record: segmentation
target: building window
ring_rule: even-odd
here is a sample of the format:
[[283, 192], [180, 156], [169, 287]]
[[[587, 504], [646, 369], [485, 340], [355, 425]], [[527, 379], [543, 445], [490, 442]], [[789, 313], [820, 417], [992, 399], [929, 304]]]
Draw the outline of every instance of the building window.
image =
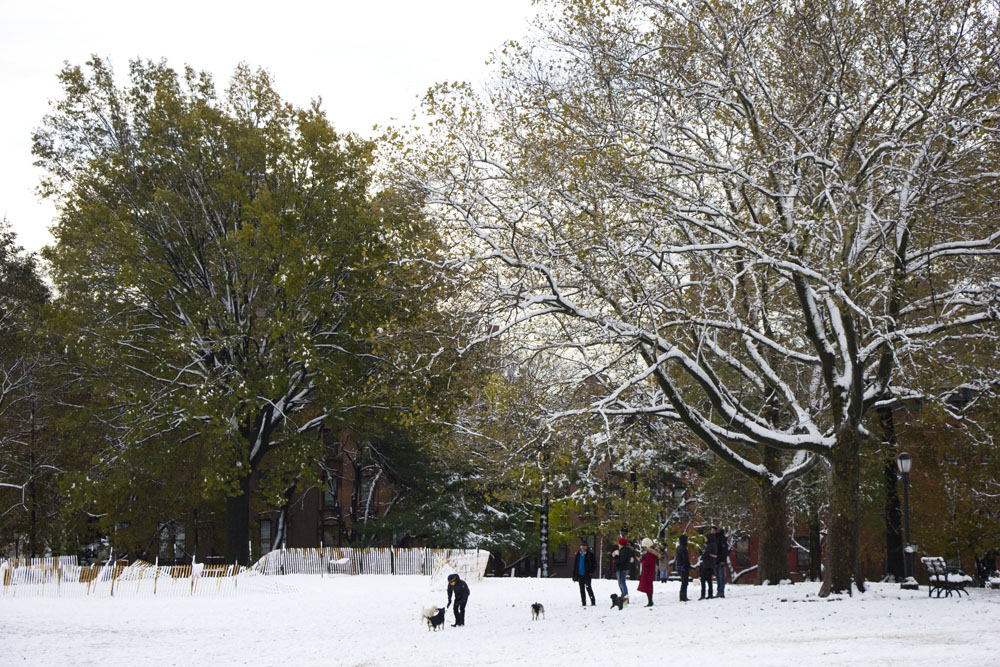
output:
[[338, 507], [338, 502], [337, 493], [338, 487], [337, 480], [331, 478], [327, 481], [327, 485], [324, 491], [323, 491], [322, 504], [323, 509], [334, 509]]
[[342, 546], [341, 541], [341, 531], [339, 526], [332, 526], [326, 525], [323, 526], [322, 541], [324, 547], [337, 547]]
[[270, 551], [273, 541], [273, 521], [270, 519], [260, 519], [260, 545], [261, 553], [266, 553]]
[[810, 565], [810, 556], [808, 548], [801, 548], [809, 544], [809, 536], [799, 536], [794, 539], [798, 546], [796, 546], [797, 569], [802, 570], [807, 570]]
[[375, 495], [373, 492], [373, 487], [375, 480], [375, 476], [363, 475], [358, 479], [359, 491], [359, 507], [363, 514], [366, 510], [370, 513], [374, 513], [375, 507]]
[[537, 554], [526, 557], [517, 563], [516, 570], [518, 576], [529, 577], [537, 576], [538, 566], [538, 557]]
[[743, 538], [736, 541], [732, 548], [730, 556], [732, 564], [736, 567], [743, 568], [750, 566], [750, 554], [749, 539]]
[[568, 561], [568, 548], [565, 543], [557, 546], [552, 551], [552, 563], [555, 565], [565, 565]]
[[159, 560], [166, 562], [175, 562], [185, 554], [183, 548], [185, 537], [183, 526], [175, 523], [171, 523], [161, 529], [160, 536]]

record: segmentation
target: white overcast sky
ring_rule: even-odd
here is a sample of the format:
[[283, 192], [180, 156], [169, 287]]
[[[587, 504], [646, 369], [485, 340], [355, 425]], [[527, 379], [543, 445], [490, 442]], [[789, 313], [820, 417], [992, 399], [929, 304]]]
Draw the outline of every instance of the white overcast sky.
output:
[[34, 194], [40, 173], [33, 165], [29, 136], [60, 91], [55, 77], [65, 62], [82, 65], [91, 53], [109, 58], [119, 74], [124, 74], [131, 58], [165, 59], [174, 67], [190, 66], [213, 73], [221, 89], [240, 60], [270, 70], [281, 96], [301, 106], [319, 95], [335, 128], [369, 134], [373, 124], [384, 124], [392, 118], [408, 119], [421, 94], [434, 83], [446, 80], [482, 81], [487, 55], [509, 39], [519, 39], [529, 32], [528, 22], [534, 11], [529, 0], [286, 0], [229, 2], [178, 0], [167, 2], [0, 0], [0, 216], [8, 219], [26, 250], [35, 251], [51, 241], [48, 231], [55, 209]]

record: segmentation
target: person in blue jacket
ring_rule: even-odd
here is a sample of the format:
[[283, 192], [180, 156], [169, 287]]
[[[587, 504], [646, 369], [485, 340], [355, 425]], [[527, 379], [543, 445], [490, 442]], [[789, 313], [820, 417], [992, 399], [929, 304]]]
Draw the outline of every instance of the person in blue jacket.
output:
[[579, 550], [575, 557], [573, 567], [573, 580], [579, 583], [581, 601], [584, 607], [588, 606], [586, 595], [589, 594], [591, 606], [595, 606], [595, 596], [592, 587], [592, 578], [596, 565], [595, 556], [589, 552], [589, 547], [585, 542], [579, 546]]

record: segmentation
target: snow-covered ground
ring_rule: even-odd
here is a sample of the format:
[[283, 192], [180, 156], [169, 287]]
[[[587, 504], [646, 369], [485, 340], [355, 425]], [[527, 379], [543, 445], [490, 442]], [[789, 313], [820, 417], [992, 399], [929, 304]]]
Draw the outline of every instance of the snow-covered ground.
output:
[[[823, 600], [816, 597], [817, 583], [773, 587], [728, 586], [726, 599], [678, 602], [678, 583], [657, 584], [654, 608], [643, 608], [631, 582], [635, 604], [623, 611], [609, 608], [614, 581], [595, 581], [598, 606], [581, 608], [576, 584], [567, 579], [488, 579], [472, 582], [465, 628], [446, 628], [432, 633], [419, 618], [421, 607], [446, 603], [443, 585], [426, 577], [292, 575], [280, 578], [290, 592], [213, 598], [0, 598], [0, 665], [98, 665], [105, 667], [148, 665], [285, 665], [289, 666], [376, 665], [624, 665], [641, 661], [646, 665], [975, 665], [1000, 665], [1000, 590], [971, 589], [971, 597], [928, 599], [926, 589], [905, 592], [894, 585], [873, 584], [866, 594]], [[545, 620], [531, 621], [530, 604], [537, 601], [545, 604]]]

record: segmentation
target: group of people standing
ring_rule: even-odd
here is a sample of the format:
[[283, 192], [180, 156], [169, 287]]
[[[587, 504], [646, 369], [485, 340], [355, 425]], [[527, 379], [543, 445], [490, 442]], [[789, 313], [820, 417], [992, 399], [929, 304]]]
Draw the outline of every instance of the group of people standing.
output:
[[[694, 566], [699, 568], [701, 591], [700, 599], [710, 599], [714, 597], [724, 598], [727, 573], [727, 567], [730, 547], [724, 530], [712, 525], [699, 560]], [[690, 572], [692, 568], [687, 542], [687, 535], [681, 535], [675, 557], [674, 566], [681, 578], [680, 601], [688, 601], [687, 590]], [[713, 574], [717, 583], [717, 596], [713, 594]]]
[[[693, 566], [689, 555], [687, 534], [680, 536], [674, 560], [674, 569], [681, 577], [680, 601], [688, 601], [687, 588], [692, 567], [699, 567], [701, 586], [701, 599], [725, 596], [726, 573], [729, 551], [729, 544], [724, 530], [713, 525], [699, 559]], [[637, 559], [641, 566], [638, 591], [647, 595], [647, 607], [653, 606], [653, 583], [659, 569], [661, 580], [665, 580], [665, 565], [662, 560], [665, 555], [656, 550], [650, 537], [641, 540], [641, 550], [638, 554], [624, 537], [618, 539], [618, 546], [611, 554], [621, 599], [628, 600], [627, 576]], [[592, 580], [596, 567], [596, 561], [587, 544], [582, 543], [573, 563], [573, 580], [579, 583], [582, 606], [587, 606], [588, 595], [591, 606], [597, 604], [592, 587]], [[713, 575], [718, 586], [717, 596], [713, 594]]]

